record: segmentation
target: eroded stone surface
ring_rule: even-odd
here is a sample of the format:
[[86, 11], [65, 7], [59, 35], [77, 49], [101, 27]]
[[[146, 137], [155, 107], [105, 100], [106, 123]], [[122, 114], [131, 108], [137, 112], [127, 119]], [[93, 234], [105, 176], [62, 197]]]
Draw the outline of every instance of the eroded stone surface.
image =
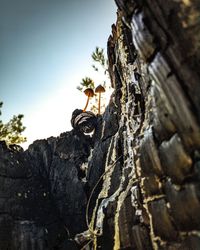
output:
[[[68, 239], [78, 234], [75, 238], [80, 247], [87, 245], [88, 249], [125, 249], [198, 250], [200, 242], [200, 194], [200, 148], [199, 61], [199, 6], [196, 1], [172, 0], [164, 1], [115, 0], [119, 9], [116, 24], [112, 26], [112, 32], [108, 41], [108, 54], [109, 70], [113, 91], [110, 103], [102, 117], [98, 117], [96, 129], [92, 139], [74, 131], [63, 134], [59, 137], [35, 142], [25, 153], [20, 148], [10, 149], [1, 142], [0, 149], [0, 180], [2, 184], [0, 190], [0, 243], [5, 249], [16, 250], [11, 244], [11, 238], [18, 248], [25, 250], [30, 242], [34, 242], [36, 249], [51, 249], [55, 246], [59, 249], [76, 249], [74, 241]], [[17, 238], [23, 235], [25, 240], [20, 247]]]
[[39, 140], [33, 143], [25, 153], [21, 148], [14, 149], [8, 148], [2, 141], [0, 151], [0, 183], [1, 181], [0, 190], [0, 249], [6, 249], [13, 250], [18, 249], [22, 250], [35, 249], [54, 249], [55, 246], [58, 249], [70, 249], [66, 246], [76, 249], [76, 245], [69, 239], [86, 228], [84, 215], [87, 200], [84, 188], [84, 184], [79, 176], [81, 172], [80, 168], [87, 160], [92, 145], [92, 141], [90, 137], [72, 131], [62, 134], [56, 138], [52, 137], [45, 140]]

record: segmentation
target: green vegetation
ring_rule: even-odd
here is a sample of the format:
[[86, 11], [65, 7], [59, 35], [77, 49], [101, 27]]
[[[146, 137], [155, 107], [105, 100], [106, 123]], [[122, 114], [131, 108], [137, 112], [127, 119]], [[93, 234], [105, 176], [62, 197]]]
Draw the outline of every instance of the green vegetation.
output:
[[[107, 71], [107, 61], [105, 56], [104, 49], [102, 48], [96, 47], [94, 52], [92, 54], [92, 58], [94, 61], [95, 62], [99, 63], [103, 68], [105, 70], [104, 73], [105, 75]], [[92, 67], [93, 67], [95, 71], [99, 71], [99, 68], [95, 65], [93, 63]]]
[[[99, 64], [101, 67], [102, 70], [103, 68], [103, 74], [106, 76], [108, 76], [108, 65], [106, 57], [104, 51], [104, 49], [97, 47], [96, 46], [94, 53], [93, 51], [91, 56], [93, 60], [94, 64], [92, 64], [93, 69], [98, 72], [100, 71]], [[82, 79], [79, 86], [77, 86], [77, 89], [82, 92], [83, 92], [88, 89], [92, 89], [94, 92], [95, 88], [95, 85], [93, 80], [89, 77], [86, 77]], [[98, 98], [96, 94], [95, 93], [94, 105], [89, 109], [95, 113], [100, 113], [100, 104], [101, 94], [98, 95]], [[101, 85], [104, 89], [103, 93], [106, 89], [108, 84], [106, 81], [103, 81], [103, 84]], [[86, 109], [87, 107], [88, 103], [87, 102]], [[105, 104], [102, 105], [105, 106]], [[83, 110], [84, 112], [85, 110], [85, 109]], [[91, 95], [90, 97], [92, 97]]]
[[90, 78], [88, 77], [84, 77], [86, 78], [83, 78], [80, 84], [80, 86], [77, 86], [77, 88], [79, 91], [83, 91], [83, 89], [89, 88], [94, 89], [95, 85], [94, 86], [94, 81]]
[[[2, 119], [1, 121], [0, 119], [0, 140], [5, 140], [7, 144], [19, 144], [26, 141], [26, 138], [21, 135], [21, 134], [25, 129], [25, 127], [23, 125], [22, 120], [24, 116], [21, 114], [17, 115], [14, 115], [12, 119], [10, 119], [7, 123], [3, 123]], [[2, 113], [1, 110], [1, 109], [3, 105], [3, 102], [0, 102], [0, 117]]]

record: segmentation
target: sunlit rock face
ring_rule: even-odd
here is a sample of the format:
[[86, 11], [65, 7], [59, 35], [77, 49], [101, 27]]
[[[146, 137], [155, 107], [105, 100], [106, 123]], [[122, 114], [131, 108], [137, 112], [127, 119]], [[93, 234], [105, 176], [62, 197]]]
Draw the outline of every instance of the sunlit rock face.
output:
[[169, 1], [165, 3], [158, 1], [115, 0], [119, 8], [117, 22], [112, 28], [112, 34], [108, 40], [109, 72], [114, 92], [109, 105], [102, 119], [102, 124], [89, 161], [87, 177], [89, 193], [92, 193], [88, 211], [88, 225], [91, 241], [90, 246], [96, 249], [182, 249], [198, 249], [200, 245], [200, 187], [199, 183], [200, 137], [200, 130], [199, 123], [200, 119], [199, 60], [199, 51], [196, 50], [199, 45], [196, 40], [200, 33], [199, 17], [200, 13], [199, 5], [190, 1]]
[[[63, 134], [58, 137], [34, 142], [25, 153], [19, 148], [8, 148], [4, 143], [0, 143], [0, 250], [51, 249], [81, 249], [126, 250], [130, 249], [143, 250], [159, 249], [164, 250], [198, 250], [200, 245], [200, 123], [199, 48], [199, 6], [196, 1], [174, 0], [164, 1], [115, 0], [118, 7], [117, 23], [112, 26], [112, 33], [108, 40], [108, 52], [109, 70], [113, 91], [108, 107], [103, 115], [95, 118], [95, 131], [92, 136], [84, 135], [84, 129], [74, 130]], [[78, 124], [84, 117], [80, 118], [74, 124]]]

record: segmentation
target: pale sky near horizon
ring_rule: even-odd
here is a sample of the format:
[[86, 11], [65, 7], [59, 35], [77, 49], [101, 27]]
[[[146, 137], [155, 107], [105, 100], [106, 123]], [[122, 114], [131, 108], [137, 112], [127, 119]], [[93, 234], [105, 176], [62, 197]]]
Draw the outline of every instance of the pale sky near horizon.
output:
[[71, 130], [70, 120], [72, 111], [76, 108], [83, 108], [87, 98], [76, 89], [83, 77], [88, 76], [95, 80], [96, 85], [102, 83], [102, 77], [91, 68], [92, 63], [91, 54], [97, 46], [107, 49], [107, 40], [111, 32], [111, 25], [116, 22], [116, 6], [113, 0], [75, 0], [71, 1], [65, 0], [0, 0], [0, 49], [1, 53], [0, 60], [0, 101], [4, 102], [2, 113], [2, 117], [4, 122], [8, 121], [12, 116], [21, 113], [25, 115], [24, 124], [26, 127], [24, 134], [28, 138], [28, 142], [24, 144], [25, 148], [36, 139], [41, 139], [53, 136], [58, 136], [60, 133]]

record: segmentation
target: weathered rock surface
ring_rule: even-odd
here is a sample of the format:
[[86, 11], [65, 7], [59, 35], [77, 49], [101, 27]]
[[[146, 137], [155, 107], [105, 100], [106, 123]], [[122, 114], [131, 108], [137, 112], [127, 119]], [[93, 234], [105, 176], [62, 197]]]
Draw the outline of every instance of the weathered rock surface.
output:
[[[198, 1], [170, 0], [164, 2], [160, 0], [115, 0], [119, 9], [116, 25], [112, 25], [112, 34], [108, 40], [109, 73], [114, 91], [111, 97], [110, 103], [102, 117], [98, 117], [95, 133], [92, 138], [74, 130], [63, 134], [60, 137], [37, 141], [24, 153], [20, 148], [12, 149], [1, 143], [0, 148], [0, 250], [53, 249], [74, 249], [78, 248], [112, 250], [124, 249], [151, 250], [196, 250], [200, 249], [200, 104], [200, 75], [199, 70], [200, 54], [199, 50], [200, 26], [200, 7]], [[74, 242], [74, 235], [76, 241], [80, 246]]]
[[[200, 25], [199, 21], [200, 9], [197, 1], [175, 1], [171, 0], [166, 2], [158, 1], [116, 0], [119, 10], [116, 26], [112, 25], [112, 34], [108, 41], [109, 72], [112, 80], [112, 85], [115, 89], [111, 103], [115, 103], [116, 118], [113, 122], [108, 108], [102, 120], [102, 128], [100, 140], [94, 146], [93, 154], [89, 163], [89, 175], [88, 182], [91, 188], [95, 187], [98, 191], [94, 195], [89, 212], [90, 223], [89, 227], [94, 248], [109, 249], [191, 249], [196, 250], [200, 248], [200, 216], [199, 153], [200, 145], [199, 82], [200, 78], [199, 71], [199, 51]], [[99, 170], [97, 180], [105, 173], [97, 189], [91, 174], [94, 170], [94, 165]], [[109, 129], [104, 129], [112, 122], [116, 128], [110, 134], [106, 147], [104, 139]], [[100, 149], [104, 159], [95, 156]]]
[[84, 189], [84, 184], [79, 177], [82, 175], [81, 166], [84, 165], [88, 158], [92, 144], [92, 141], [90, 137], [89, 137], [73, 131], [61, 134], [59, 138], [49, 138], [46, 140], [38, 140], [31, 145], [28, 150], [24, 152], [20, 147], [14, 148], [9, 148], [2, 142], [0, 146], [0, 179], [1, 183], [0, 188], [0, 250], [13, 250], [18, 249], [22, 250], [35, 249], [76, 249], [76, 245], [72, 240], [75, 234], [85, 230], [86, 226], [84, 217], [87, 198]]

